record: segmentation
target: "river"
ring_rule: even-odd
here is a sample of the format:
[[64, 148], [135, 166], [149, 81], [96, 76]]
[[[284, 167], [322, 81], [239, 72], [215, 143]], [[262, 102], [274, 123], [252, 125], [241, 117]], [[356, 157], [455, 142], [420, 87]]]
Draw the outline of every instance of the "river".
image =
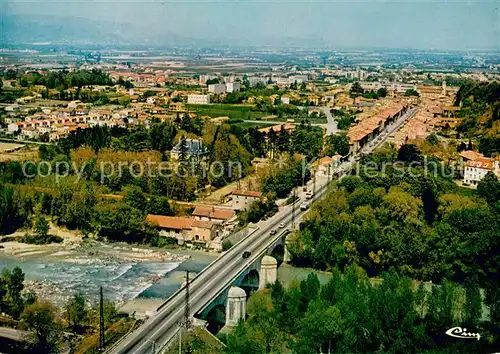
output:
[[[81, 293], [92, 303], [98, 302], [99, 289], [102, 285], [105, 298], [112, 300], [118, 303], [123, 303], [135, 298], [143, 298], [166, 299], [179, 288], [184, 280], [186, 270], [191, 271], [193, 276], [217, 258], [217, 255], [207, 253], [199, 251], [177, 250], [168, 250], [177, 256], [178, 260], [158, 261], [147, 261], [127, 260], [112, 258], [85, 256], [77, 258], [73, 257], [52, 257], [34, 256], [21, 258], [2, 254], [0, 258], [0, 269], [7, 268], [11, 269], [18, 265], [23, 271], [28, 284], [50, 284], [49, 288], [44, 287], [47, 299], [61, 306], [73, 293]], [[181, 258], [186, 255], [191, 257], [185, 261]]]

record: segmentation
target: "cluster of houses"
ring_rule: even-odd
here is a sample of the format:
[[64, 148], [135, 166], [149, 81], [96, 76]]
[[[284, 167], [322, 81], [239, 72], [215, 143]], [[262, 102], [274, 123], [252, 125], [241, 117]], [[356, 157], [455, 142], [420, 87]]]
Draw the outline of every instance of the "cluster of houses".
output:
[[407, 111], [410, 106], [408, 102], [403, 102], [386, 109], [372, 116], [362, 120], [356, 125], [349, 129], [347, 135], [351, 147], [350, 151], [353, 153], [357, 153], [367, 144], [380, 134], [383, 129], [402, 116]]
[[192, 215], [183, 217], [147, 214], [147, 220], [158, 229], [160, 236], [175, 238], [180, 245], [187, 244], [216, 249], [221, 249], [222, 239], [226, 236], [232, 233], [237, 225], [237, 210], [245, 210], [254, 202], [262, 199], [262, 193], [255, 191], [233, 190], [230, 195], [228, 204], [221, 206], [197, 205], [194, 209]]

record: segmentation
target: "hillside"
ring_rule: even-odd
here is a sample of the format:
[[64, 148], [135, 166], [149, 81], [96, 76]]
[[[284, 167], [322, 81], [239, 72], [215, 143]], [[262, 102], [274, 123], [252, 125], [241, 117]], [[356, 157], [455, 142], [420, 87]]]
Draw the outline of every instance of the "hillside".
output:
[[460, 106], [461, 110], [457, 114], [464, 118], [461, 124], [458, 128], [459, 132], [470, 138], [478, 138], [479, 142], [479, 150], [488, 157], [500, 153], [500, 85], [498, 82], [484, 83], [480, 83], [472, 81], [468, 81], [460, 87], [455, 100], [455, 105]]
[[0, 36], [2, 44], [28, 44], [41, 43], [64, 44], [113, 44], [128, 45], [133, 44], [150, 45], [172, 45], [179, 44], [188, 45], [199, 41], [171, 33], [167, 33], [148, 28], [138, 26], [124, 22], [107, 22], [76, 17], [60, 16], [8, 15], [2, 17], [0, 24]]

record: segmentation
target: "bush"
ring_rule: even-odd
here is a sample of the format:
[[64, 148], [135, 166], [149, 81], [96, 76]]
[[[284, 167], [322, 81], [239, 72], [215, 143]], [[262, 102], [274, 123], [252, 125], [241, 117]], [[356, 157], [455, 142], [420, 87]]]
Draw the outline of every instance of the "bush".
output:
[[63, 240], [63, 238], [59, 236], [54, 235], [50, 235], [40, 236], [27, 234], [21, 238], [20, 242], [28, 244], [42, 245], [46, 244], [55, 243], [61, 243]]
[[152, 245], [156, 247], [165, 247], [178, 245], [178, 240], [174, 237], [165, 237], [159, 236], [155, 242], [152, 242]]
[[222, 243], [222, 247], [223, 251], [226, 251], [230, 249], [233, 245], [231, 241], [229, 240], [224, 240]]
[[293, 195], [288, 198], [287, 197], [286, 204], [287, 205], [289, 205], [293, 203], [298, 199], [300, 198], [296, 195]]

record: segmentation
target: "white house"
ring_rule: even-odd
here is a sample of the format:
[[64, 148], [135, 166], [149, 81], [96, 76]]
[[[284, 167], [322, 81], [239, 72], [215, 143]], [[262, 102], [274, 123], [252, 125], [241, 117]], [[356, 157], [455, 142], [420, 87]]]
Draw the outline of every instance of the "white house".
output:
[[231, 192], [231, 196], [232, 194], [231, 207], [236, 210], [246, 210], [250, 205], [256, 201], [260, 200], [262, 196], [262, 192], [253, 191], [235, 190]]
[[290, 104], [290, 98], [287, 96], [282, 96], [281, 99], [281, 103], [284, 104]]
[[477, 185], [484, 177], [489, 171], [494, 172], [498, 177], [500, 174], [500, 170], [499, 161], [495, 161], [485, 158], [478, 158], [466, 162], [466, 166], [464, 170], [464, 183], [473, 185]]
[[188, 98], [187, 103], [190, 104], [210, 104], [210, 96], [208, 95], [196, 95], [192, 94], [194, 95], [188, 95]]
[[240, 91], [241, 86], [239, 82], [230, 82], [226, 83], [226, 91], [229, 92], [236, 92]]
[[19, 125], [16, 123], [10, 123], [9, 125], [8, 123], [7, 130], [10, 132], [17, 132], [19, 129]]
[[221, 94], [226, 92], [226, 84], [212, 84], [208, 85], [208, 91], [213, 93], [216, 94]]

